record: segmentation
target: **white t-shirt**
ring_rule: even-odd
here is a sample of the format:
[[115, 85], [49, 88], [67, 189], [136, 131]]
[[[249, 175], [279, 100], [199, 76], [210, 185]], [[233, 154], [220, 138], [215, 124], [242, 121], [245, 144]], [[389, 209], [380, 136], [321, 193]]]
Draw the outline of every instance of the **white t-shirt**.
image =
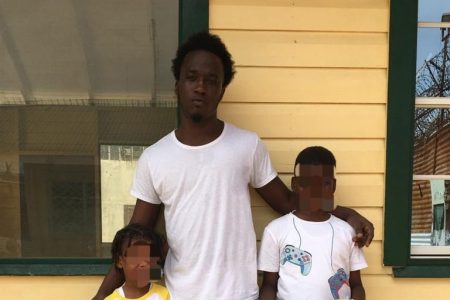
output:
[[256, 134], [225, 123], [223, 133], [215, 140], [203, 146], [190, 146], [180, 143], [173, 132], [145, 150], [138, 163], [131, 191], [132, 195], [144, 201], [156, 204], [163, 203], [168, 241], [170, 249], [165, 262], [165, 281], [172, 299], [214, 299], [239, 300], [256, 299], [258, 295], [257, 277], [256, 242], [252, 219], [248, 185], [258, 188], [264, 186], [278, 175], [272, 166], [266, 148]]
[[271, 222], [265, 229], [261, 244], [258, 261], [258, 269], [263, 271], [279, 273], [277, 299], [289, 300], [291, 299], [300, 300], [304, 299], [317, 300], [335, 299], [332, 295], [341, 299], [348, 299], [352, 295], [348, 282], [350, 271], [356, 271], [368, 267], [362, 250], [356, 246], [352, 240], [354, 233], [353, 228], [345, 222], [331, 215], [329, 220], [321, 222], [311, 222], [303, 220], [290, 213]]

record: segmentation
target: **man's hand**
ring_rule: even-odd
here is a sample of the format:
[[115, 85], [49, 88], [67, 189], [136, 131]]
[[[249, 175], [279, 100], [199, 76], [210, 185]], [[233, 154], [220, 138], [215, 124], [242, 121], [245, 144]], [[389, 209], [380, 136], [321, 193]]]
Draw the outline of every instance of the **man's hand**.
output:
[[350, 214], [346, 221], [354, 228], [356, 234], [353, 238], [353, 240], [361, 249], [364, 245], [368, 247], [372, 241], [374, 234], [374, 227], [372, 223], [368, 220], [355, 211], [354, 213]]
[[359, 246], [357, 247], [369, 246], [374, 236], [374, 227], [372, 223], [368, 220], [359, 214], [359, 213], [352, 209], [340, 206], [337, 206], [335, 210], [333, 211], [333, 215], [343, 220], [344, 220], [354, 228], [356, 234], [353, 238], [353, 241]]

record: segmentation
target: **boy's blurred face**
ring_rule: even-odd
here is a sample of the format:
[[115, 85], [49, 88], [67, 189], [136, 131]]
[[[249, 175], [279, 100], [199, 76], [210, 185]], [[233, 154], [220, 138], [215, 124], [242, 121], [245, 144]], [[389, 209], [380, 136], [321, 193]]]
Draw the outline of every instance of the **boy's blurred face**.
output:
[[336, 181], [334, 177], [334, 166], [330, 165], [303, 165], [299, 164], [296, 165], [294, 177], [292, 177], [291, 185], [293, 192], [297, 194], [298, 204], [300, 211], [309, 212], [323, 211], [330, 212], [334, 209], [334, 193], [336, 186]]
[[134, 286], [139, 288], [144, 287], [150, 282], [150, 273], [151, 269], [157, 264], [156, 262], [160, 257], [151, 257], [151, 245], [132, 245], [126, 249], [125, 255], [120, 256], [118, 266], [123, 269], [124, 273], [126, 282]]

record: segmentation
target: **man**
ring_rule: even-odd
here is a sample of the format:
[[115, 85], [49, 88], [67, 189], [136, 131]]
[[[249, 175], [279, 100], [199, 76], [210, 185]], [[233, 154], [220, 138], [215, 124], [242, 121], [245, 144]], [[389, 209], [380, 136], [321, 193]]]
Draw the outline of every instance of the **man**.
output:
[[[138, 200], [130, 223], [139, 223], [153, 228], [163, 202], [169, 248], [165, 269], [166, 283], [172, 299], [216, 299], [237, 300], [258, 299], [256, 264], [256, 241], [252, 221], [248, 185], [253, 186], [262, 198], [274, 209], [283, 214], [290, 212], [294, 206], [294, 202], [290, 201], [291, 192], [282, 182], [273, 168], [266, 149], [255, 133], [240, 129], [217, 118], [217, 107], [234, 75], [233, 62], [225, 46], [218, 37], [205, 32], [194, 35], [178, 49], [172, 68], [176, 81], [175, 89], [180, 108], [180, 123], [178, 128], [147, 149], [139, 160], [131, 192]], [[333, 214], [353, 224], [362, 244], [370, 244], [373, 234], [373, 225], [350, 209], [338, 207]], [[124, 279], [112, 268], [103, 282], [95, 299], [101, 299], [122, 283]]]

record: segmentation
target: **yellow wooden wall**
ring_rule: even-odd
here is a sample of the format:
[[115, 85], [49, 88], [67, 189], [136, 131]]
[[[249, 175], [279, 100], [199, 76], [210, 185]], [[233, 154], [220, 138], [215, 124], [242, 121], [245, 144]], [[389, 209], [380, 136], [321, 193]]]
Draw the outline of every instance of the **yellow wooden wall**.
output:
[[[210, 0], [210, 30], [222, 37], [237, 63], [237, 73], [234, 82], [230, 85], [220, 106], [220, 117], [244, 128], [256, 131], [264, 139], [276, 168], [285, 182], [289, 182], [293, 162], [298, 151], [309, 145], [322, 145], [333, 151], [337, 158], [337, 172], [338, 188], [336, 194], [336, 203], [356, 209], [372, 221], [376, 226], [375, 238], [371, 246], [364, 250], [370, 266], [362, 272], [368, 299], [447, 299], [450, 294], [450, 279], [403, 279], [393, 278], [391, 268], [382, 266], [382, 255], [386, 124], [389, 0]], [[56, 295], [64, 295], [64, 299], [88, 299], [97, 290], [101, 277], [0, 277], [0, 285], [5, 299], [57, 299]], [[255, 227], [259, 239], [265, 225], [277, 215], [260, 199], [254, 193], [252, 201]]]
[[[245, 128], [258, 132], [268, 147], [274, 164], [284, 182], [289, 184], [295, 157], [301, 149], [311, 145], [322, 145], [330, 149], [337, 157], [337, 182], [336, 203], [354, 208], [370, 219], [377, 228], [374, 241], [365, 252], [370, 266], [363, 273], [368, 292], [370, 292], [370, 284], [386, 278], [390, 279], [391, 269], [382, 266], [382, 239], [386, 120], [388, 48], [388, 3], [383, 0], [356, 1], [352, 0], [290, 1], [276, 0], [270, 1], [248, 0], [212, 0], [210, 4], [210, 30], [222, 37], [233, 55], [237, 66], [236, 79], [230, 86], [220, 107], [220, 115], [225, 119]], [[266, 224], [277, 215], [256, 194], [253, 198], [253, 213], [256, 232], [259, 240]]]
[[[410, 299], [447, 299], [450, 292], [449, 279], [400, 279], [392, 277], [392, 268], [383, 266], [383, 221], [386, 123], [389, 11], [389, 0], [210, 0], [210, 30], [222, 37], [234, 57], [237, 67], [236, 79], [230, 86], [220, 107], [220, 115], [223, 119], [257, 132], [262, 137], [270, 152], [273, 163], [287, 185], [290, 180], [293, 162], [299, 150], [311, 145], [322, 145], [330, 149], [337, 157], [337, 182], [336, 203], [356, 209], [374, 223], [376, 229], [374, 241], [365, 251], [370, 266], [362, 272], [368, 299], [397, 299], [401, 296]], [[277, 215], [254, 193], [252, 206], [258, 240], [266, 224]]]

